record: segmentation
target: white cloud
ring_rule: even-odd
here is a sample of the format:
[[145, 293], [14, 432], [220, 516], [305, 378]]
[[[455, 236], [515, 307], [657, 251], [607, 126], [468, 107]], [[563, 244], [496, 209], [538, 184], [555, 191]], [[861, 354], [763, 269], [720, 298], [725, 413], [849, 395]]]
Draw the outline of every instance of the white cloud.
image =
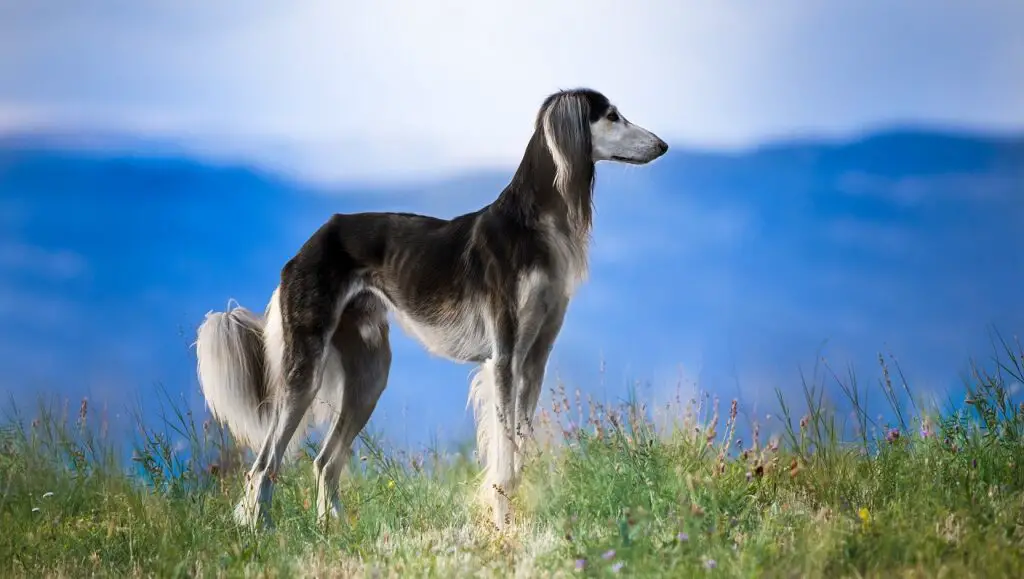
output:
[[942, 5], [916, 0], [894, 6], [843, 0], [826, 5], [810, 0], [733, 4], [672, 0], [631, 4], [612, 0], [524, 0], [516, 2], [421, 1], [343, 2], [316, 0], [301, 3], [229, 1], [206, 3], [159, 0], [144, 4], [107, 0], [104, 5], [39, 0], [31, 3], [0, 2], [0, 124], [9, 127], [27, 123], [143, 131], [184, 139], [208, 154], [239, 155], [323, 179], [386, 176], [392, 179], [421, 172], [515, 163], [529, 134], [534, 111], [547, 92], [576, 85], [594, 85], [620, 104], [627, 116], [673, 140], [720, 146], [742, 145], [793, 131], [844, 132], [903, 118], [1003, 127], [1024, 124], [1023, 78], [1024, 44], [1016, 24], [1024, 19], [1024, 4], [1007, 0]]

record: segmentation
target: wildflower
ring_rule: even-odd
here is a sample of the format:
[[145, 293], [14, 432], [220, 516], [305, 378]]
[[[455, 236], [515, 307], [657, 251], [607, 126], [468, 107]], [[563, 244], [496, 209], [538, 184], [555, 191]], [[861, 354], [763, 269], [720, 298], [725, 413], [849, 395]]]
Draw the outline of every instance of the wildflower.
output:
[[609, 560], [615, 557], [615, 551], [616, 550], [612, 549], [602, 554], [602, 558], [606, 560]]
[[624, 563], [622, 562], [616, 562], [616, 563], [612, 565], [611, 570], [616, 573], [618, 573], [624, 565]]
[[717, 562], [713, 559], [709, 559], [711, 558], [705, 560], [704, 567], [709, 570], [717, 568]]
[[584, 568], [586, 564], [586, 560], [584, 559], [577, 559], [575, 562], [575, 570], [578, 571], [582, 571]]
[[395, 481], [393, 480], [389, 480], [386, 487], [390, 489], [395, 487]]
[[899, 439], [900, 434], [898, 429], [892, 427], [887, 433], [885, 438], [888, 443], [893, 443]]
[[867, 507], [861, 507], [858, 511], [858, 516], [862, 523], [862, 528], [866, 529], [870, 521], [870, 513]]
[[677, 540], [680, 542], [686, 542], [690, 539], [689, 538], [688, 534], [685, 532], [679, 532], [677, 535]]
[[747, 482], [751, 482], [753, 477], [753, 476], [752, 472], [748, 471], [747, 471], [745, 477], [746, 475], [746, 478]]

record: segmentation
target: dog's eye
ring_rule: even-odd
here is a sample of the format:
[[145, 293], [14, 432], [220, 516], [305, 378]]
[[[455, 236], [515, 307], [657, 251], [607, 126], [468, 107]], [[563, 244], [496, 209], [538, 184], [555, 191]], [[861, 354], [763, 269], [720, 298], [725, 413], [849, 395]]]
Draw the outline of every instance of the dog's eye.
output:
[[615, 111], [611, 111], [606, 115], [606, 119], [614, 123], [619, 121], [620, 119], [619, 115]]

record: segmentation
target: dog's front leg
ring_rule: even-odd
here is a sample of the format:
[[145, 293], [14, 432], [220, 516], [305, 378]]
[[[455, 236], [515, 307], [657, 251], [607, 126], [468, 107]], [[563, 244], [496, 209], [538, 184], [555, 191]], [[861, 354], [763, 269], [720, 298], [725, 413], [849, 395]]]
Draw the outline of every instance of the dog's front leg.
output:
[[515, 489], [514, 467], [515, 455], [515, 398], [514, 353], [516, 333], [516, 320], [511, 309], [502, 304], [496, 311], [493, 328], [493, 365], [495, 414], [497, 419], [494, 448], [495, 456], [491, 457], [486, 484], [491, 497], [494, 524], [500, 529], [511, 523], [509, 498]]
[[525, 459], [525, 453], [534, 434], [533, 419], [541, 392], [549, 355], [562, 325], [568, 301], [560, 291], [560, 286], [539, 275], [531, 277], [530, 291], [519, 311], [519, 333], [515, 350], [514, 372], [516, 380], [516, 428], [514, 476], [518, 482]]

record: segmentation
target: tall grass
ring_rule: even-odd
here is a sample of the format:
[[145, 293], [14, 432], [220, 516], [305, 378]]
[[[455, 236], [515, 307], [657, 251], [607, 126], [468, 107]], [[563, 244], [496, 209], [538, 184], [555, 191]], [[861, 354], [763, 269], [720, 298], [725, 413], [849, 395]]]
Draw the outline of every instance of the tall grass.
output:
[[[721, 402], [707, 393], [678, 397], [656, 409], [636, 400], [603, 405], [557, 385], [542, 411], [521, 487], [512, 497], [518, 519], [512, 531], [497, 534], [471, 500], [480, 474], [469, 447], [455, 453], [390, 451], [373, 432], [364, 433], [341, 492], [348, 512], [326, 529], [314, 524], [311, 464], [317, 445], [312, 440], [281, 475], [273, 509], [277, 532], [256, 534], [237, 528], [230, 519], [248, 460], [223, 430], [195, 417], [165, 394], [157, 424], [139, 423], [129, 461], [83, 401], [73, 417], [42, 403], [31, 420], [14, 408], [0, 431], [0, 575], [7, 576], [557, 576], [584, 575], [798, 577], [847, 576], [1018, 576], [1024, 567], [1024, 408], [1012, 394], [1024, 379], [1024, 355], [1019, 344], [1000, 343], [996, 360], [975, 366], [965, 385], [966, 400], [940, 410], [915, 399], [896, 363], [881, 357], [879, 388], [866, 388], [826, 367], [823, 380], [804, 380], [802, 398], [789, 402], [778, 392], [779, 412], [742, 423], [740, 400]], [[870, 415], [868, 396], [881, 390], [889, 420]]]

